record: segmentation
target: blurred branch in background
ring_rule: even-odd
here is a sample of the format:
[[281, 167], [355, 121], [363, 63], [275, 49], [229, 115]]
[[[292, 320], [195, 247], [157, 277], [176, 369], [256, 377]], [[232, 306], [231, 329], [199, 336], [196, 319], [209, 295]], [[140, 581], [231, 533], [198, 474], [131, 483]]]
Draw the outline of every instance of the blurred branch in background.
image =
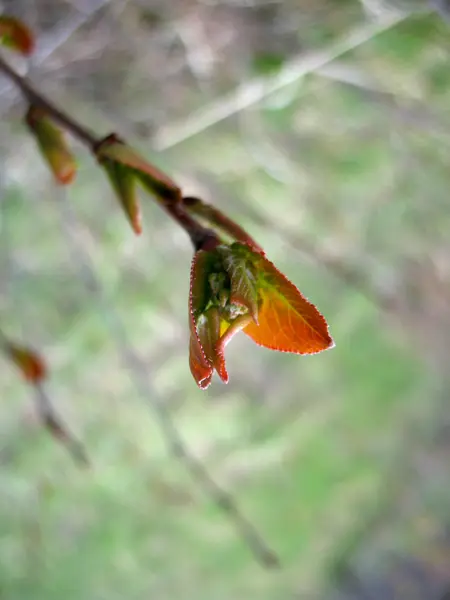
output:
[[244, 83], [224, 97], [220, 98], [209, 105], [204, 106], [197, 112], [181, 123], [175, 123], [158, 130], [152, 137], [152, 146], [159, 151], [166, 150], [188, 139], [217, 124], [221, 121], [262, 101], [272, 94], [295, 82], [301, 78], [316, 71], [379, 34], [392, 28], [405, 18], [401, 13], [392, 15], [385, 15], [374, 23], [367, 23], [345, 34], [342, 38], [320, 51], [305, 55], [301, 54], [290, 60], [273, 76], [256, 78]]

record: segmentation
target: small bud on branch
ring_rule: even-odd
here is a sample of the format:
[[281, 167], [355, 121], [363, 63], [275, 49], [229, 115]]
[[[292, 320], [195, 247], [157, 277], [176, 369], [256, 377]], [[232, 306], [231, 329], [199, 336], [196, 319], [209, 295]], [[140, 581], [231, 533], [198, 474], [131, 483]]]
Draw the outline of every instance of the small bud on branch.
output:
[[0, 15], [0, 43], [6, 47], [18, 52], [28, 57], [33, 52], [35, 44], [33, 35], [30, 29], [20, 20], [12, 16]]
[[74, 180], [76, 173], [76, 165], [75, 160], [68, 147], [65, 137], [65, 133], [51, 119], [42, 107], [31, 105], [28, 110], [25, 117], [26, 122], [37, 143], [43, 157], [53, 174], [57, 182], [61, 184], [69, 184]]

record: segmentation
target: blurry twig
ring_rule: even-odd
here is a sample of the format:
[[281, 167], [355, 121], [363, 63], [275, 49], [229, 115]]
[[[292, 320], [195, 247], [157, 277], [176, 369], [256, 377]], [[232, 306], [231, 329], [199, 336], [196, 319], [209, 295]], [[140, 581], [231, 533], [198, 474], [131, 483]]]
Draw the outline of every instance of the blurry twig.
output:
[[34, 87], [28, 80], [20, 75], [0, 56], [0, 71], [12, 81], [21, 91], [25, 99], [30, 103], [41, 108], [51, 115], [53, 119], [57, 121], [81, 141], [93, 149], [99, 141], [95, 135], [84, 127], [77, 121], [58, 107], [51, 101], [46, 98], [38, 91]]
[[327, 64], [401, 22], [405, 16], [400, 14], [389, 14], [375, 22], [361, 25], [326, 48], [308, 55], [300, 55], [287, 62], [277, 74], [271, 77], [261, 77], [255, 78], [239, 86], [227, 95], [202, 108], [184, 121], [160, 128], [152, 139], [152, 144], [155, 150], [164, 150], [174, 146], [194, 136], [227, 118], [263, 100], [270, 95], [297, 81], [301, 78], [316, 71]]
[[89, 464], [87, 456], [83, 447], [66, 428], [53, 407], [44, 387], [44, 383], [47, 378], [47, 368], [44, 360], [41, 355], [31, 348], [12, 341], [0, 330], [0, 352], [14, 365], [28, 385], [33, 389], [35, 403], [38, 415], [46, 429], [65, 446], [76, 460], [85, 465]]
[[[41, 64], [47, 59], [73, 35], [79, 28], [83, 26], [99, 11], [109, 4], [112, 0], [89, 0], [83, 3], [78, 0], [77, 7], [77, 14], [72, 14], [52, 31], [48, 33], [43, 32], [40, 36], [40, 40], [33, 57], [32, 64], [33, 68]], [[11, 82], [4, 82], [0, 87], [0, 96], [4, 96], [8, 92], [14, 89]], [[84, 6], [79, 5], [84, 4]]]
[[441, 135], [450, 135], [450, 122], [439, 115], [434, 113], [426, 106], [417, 99], [404, 95], [398, 95], [383, 87], [361, 70], [343, 65], [331, 64], [318, 69], [317, 74], [329, 80], [358, 89], [365, 99], [377, 104], [386, 109], [393, 118], [424, 129], [428, 132], [431, 130]]
[[[192, 454], [181, 436], [166, 404], [160, 400], [148, 377], [148, 368], [128, 341], [125, 327], [113, 305], [108, 299], [91, 263], [91, 259], [84, 245], [78, 241], [75, 226], [77, 218], [69, 202], [66, 197], [58, 204], [63, 230], [81, 271], [82, 278], [86, 288], [93, 296], [98, 303], [100, 313], [107, 322], [124, 365], [133, 375], [136, 387], [152, 408], [162, 430], [168, 447], [174, 456], [183, 463], [190, 474], [201, 486], [204, 491], [221, 510], [226, 513], [234, 524], [239, 534], [247, 544], [258, 561], [265, 567], [279, 567], [279, 560], [276, 554], [270, 549], [252, 524], [240, 511], [231, 495], [220, 487], [210, 476], [203, 463]], [[63, 189], [60, 195], [64, 195]]]
[[81, 464], [85, 466], [89, 466], [89, 460], [82, 444], [70, 433], [57, 414], [42, 384], [36, 384], [34, 397], [38, 415], [44, 425], [51, 435], [61, 442], [68, 450], [71, 455]]
[[[12, 81], [20, 90], [23, 96], [30, 106], [41, 108], [53, 120], [57, 122], [75, 137], [88, 146], [99, 161], [98, 151], [107, 143], [124, 143], [114, 134], [110, 134], [106, 138], [98, 137], [91, 131], [84, 127], [80, 122], [44, 96], [31, 83], [28, 79], [22, 76], [3, 59], [0, 54], [0, 72]], [[213, 231], [203, 226], [190, 215], [181, 202], [181, 192], [171, 179], [148, 163], [152, 176], [147, 169], [147, 176], [151, 181], [151, 185], [154, 196], [165, 211], [177, 224], [183, 228], [190, 238], [195, 250], [199, 249], [209, 242], [218, 238]], [[171, 182], [167, 186], [167, 178]]]

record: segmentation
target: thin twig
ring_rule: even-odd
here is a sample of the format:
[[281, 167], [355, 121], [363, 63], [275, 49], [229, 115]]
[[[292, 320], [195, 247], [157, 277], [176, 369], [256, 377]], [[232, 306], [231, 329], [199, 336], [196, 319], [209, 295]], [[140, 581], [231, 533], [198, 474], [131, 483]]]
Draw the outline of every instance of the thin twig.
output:
[[29, 369], [16, 359], [14, 352], [18, 348], [15, 343], [11, 342], [0, 328], [0, 349], [13, 364], [18, 367], [26, 381], [34, 391], [34, 398], [38, 415], [44, 425], [53, 437], [63, 444], [68, 450], [72, 454], [73, 458], [85, 466], [89, 464], [89, 461], [83, 445], [71, 434], [56, 412], [44, 387], [44, 380], [46, 377], [46, 368], [41, 358], [31, 349], [26, 349], [28, 355], [28, 359], [33, 363], [34, 369], [33, 374], [27, 373]]
[[36, 90], [32, 84], [24, 77], [20, 76], [0, 55], [0, 71], [16, 84], [30, 104], [37, 105], [47, 112], [51, 117], [81, 141], [92, 149], [98, 144], [98, 138], [90, 131], [79, 123]]
[[[82, 142], [86, 144], [95, 155], [107, 137], [113, 137], [114, 133], [104, 138], [99, 138], [91, 131], [87, 129], [74, 118], [62, 110], [52, 102], [46, 98], [24, 77], [19, 74], [0, 56], [0, 71], [16, 84], [29, 103], [41, 108], [63, 127]], [[207, 248], [209, 244], [213, 247], [218, 241], [217, 235], [211, 230], [204, 227], [189, 214], [181, 202], [181, 192], [175, 187], [170, 194], [154, 192], [159, 203], [170, 217], [186, 231], [195, 249]], [[164, 191], [168, 186], [162, 185]]]
[[251, 236], [240, 226], [215, 207], [209, 204], [197, 197], [190, 196], [182, 197], [183, 206], [189, 213], [206, 222], [208, 226], [216, 230], [229, 236], [235, 240], [246, 243], [256, 250], [262, 252], [263, 250]]
[[113, 304], [109, 301], [92, 265], [90, 256], [84, 245], [77, 240], [73, 224], [77, 222], [77, 217], [68, 201], [66, 197], [58, 205], [64, 231], [82, 271], [82, 277], [87, 291], [93, 295], [98, 302], [100, 313], [107, 321], [123, 363], [133, 375], [136, 387], [151, 407], [163, 432], [169, 451], [184, 464], [187, 470], [211, 499], [233, 522], [238, 533], [246, 543], [257, 560], [265, 567], [279, 567], [279, 560], [276, 554], [272, 551], [251, 522], [241, 513], [231, 494], [221, 488], [211, 477], [202, 462], [192, 454], [179, 432], [165, 403], [158, 399], [158, 395], [148, 376], [148, 367], [129, 343], [125, 327]]
[[35, 389], [35, 401], [38, 414], [43, 424], [48, 429], [49, 433], [65, 446], [74, 459], [84, 466], [89, 466], [89, 460], [83, 445], [73, 436], [62, 422], [60, 418], [57, 414], [42, 384], [37, 384], [33, 386]]

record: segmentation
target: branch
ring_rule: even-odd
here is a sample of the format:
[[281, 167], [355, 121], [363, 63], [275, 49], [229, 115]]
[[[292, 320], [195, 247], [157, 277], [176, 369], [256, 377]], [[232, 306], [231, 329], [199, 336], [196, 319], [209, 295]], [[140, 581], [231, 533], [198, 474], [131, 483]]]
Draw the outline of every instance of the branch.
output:
[[56, 121], [67, 130], [71, 132], [73, 136], [77, 138], [85, 144], [92, 150], [99, 141], [93, 133], [79, 123], [36, 90], [28, 80], [20, 75], [0, 56], [0, 71], [13, 82], [20, 90], [27, 101], [31, 104], [38, 106], [47, 112]]
[[232, 521], [238, 533], [250, 549], [258, 562], [266, 568], [279, 567], [279, 558], [268, 546], [255, 527], [240, 511], [231, 494], [221, 488], [211, 477], [202, 462], [193, 455], [180, 434], [165, 402], [160, 401], [148, 375], [148, 367], [129, 343], [125, 327], [113, 304], [110, 303], [92, 266], [90, 256], [84, 245], [78, 241], [72, 225], [77, 219], [69, 203], [63, 198], [64, 202], [58, 203], [63, 229], [72, 248], [73, 254], [81, 266], [82, 276], [86, 290], [94, 296], [98, 303], [101, 316], [106, 319], [124, 366], [132, 373], [138, 391], [151, 407], [158, 421], [165, 438], [166, 444], [170, 452], [183, 463], [194, 480], [200, 485], [204, 492]]
[[189, 213], [207, 222], [208, 226], [228, 235], [235, 240], [243, 242], [247, 244], [257, 251], [262, 252], [263, 250], [251, 236], [240, 226], [214, 206], [208, 204], [199, 198], [189, 196], [182, 199], [183, 205]]
[[[91, 131], [86, 128], [44, 96], [30, 83], [28, 79], [19, 75], [0, 55], [0, 71], [18, 87], [27, 101], [32, 105], [42, 108], [53, 120], [57, 122], [66, 130], [90, 148], [94, 155], [106, 138], [99, 138]], [[202, 226], [198, 221], [191, 217], [181, 203], [181, 192], [175, 187], [170, 194], [163, 193], [155, 194], [160, 204], [171, 218], [186, 231], [195, 249], [206, 248], [216, 245], [219, 240], [216, 234], [211, 230]], [[162, 189], [167, 189], [166, 181], [161, 181]]]
[[381, 17], [375, 21], [358, 26], [322, 50], [297, 56], [288, 61], [275, 75], [267, 77], [257, 77], [238, 86], [232, 91], [210, 103], [180, 122], [161, 127], [152, 138], [153, 147], [157, 150], [165, 150], [183, 142], [195, 136], [235, 114], [261, 102], [271, 95], [296, 82], [307, 75], [313, 73], [346, 53], [351, 51], [376, 36], [390, 29], [406, 18], [401, 14], [388, 14]]
[[70, 432], [64, 425], [62, 421], [57, 414], [44, 387], [44, 382], [47, 377], [47, 368], [42, 357], [29, 347], [23, 346], [10, 341], [0, 329], [0, 350], [5, 356], [19, 371], [22, 377], [34, 391], [34, 398], [38, 415], [44, 425], [53, 437], [57, 439], [66, 446], [68, 450], [76, 460], [85, 466], [89, 464], [87, 456], [83, 446]]

